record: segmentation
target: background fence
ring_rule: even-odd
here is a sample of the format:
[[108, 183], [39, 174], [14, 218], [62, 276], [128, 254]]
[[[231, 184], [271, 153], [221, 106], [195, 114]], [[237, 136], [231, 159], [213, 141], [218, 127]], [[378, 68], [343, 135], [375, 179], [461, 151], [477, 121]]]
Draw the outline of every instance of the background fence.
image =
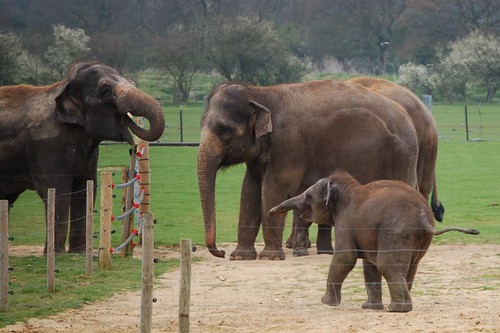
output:
[[[455, 142], [472, 141], [500, 141], [500, 104], [454, 104], [450, 105], [434, 104], [431, 108], [438, 127], [439, 137], [441, 141]], [[203, 110], [203, 106], [188, 106], [186, 107], [172, 108], [166, 107], [166, 127], [163, 136], [154, 145], [198, 145], [200, 137], [200, 121]]]

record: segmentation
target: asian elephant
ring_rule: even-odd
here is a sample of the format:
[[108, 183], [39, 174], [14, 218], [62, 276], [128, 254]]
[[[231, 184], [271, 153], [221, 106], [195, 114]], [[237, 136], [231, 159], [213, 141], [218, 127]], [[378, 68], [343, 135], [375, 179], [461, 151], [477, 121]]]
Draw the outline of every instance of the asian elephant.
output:
[[419, 190], [427, 200], [431, 195], [431, 207], [436, 220], [440, 222], [443, 220], [444, 208], [438, 198], [435, 168], [436, 164], [438, 147], [438, 131], [432, 114], [419, 98], [408, 89], [387, 80], [371, 77], [360, 77], [347, 80], [349, 82], [361, 85], [387, 97], [399, 104], [404, 108], [412, 120], [417, 134], [419, 146], [419, 154], [417, 164], [417, 174]]
[[[0, 199], [7, 199], [12, 206], [21, 193], [28, 189], [35, 190], [42, 199], [46, 199], [48, 188], [56, 188], [56, 209], [55, 252], [65, 252], [69, 226], [69, 252], [81, 252], [85, 250], [86, 180], [93, 180], [96, 185], [97, 162], [100, 142], [104, 140], [123, 141], [133, 144], [133, 139], [129, 129], [140, 138], [149, 141], [159, 140], [164, 130], [165, 124], [162, 108], [154, 98], [139, 90], [133, 84], [114, 69], [98, 63], [90, 62], [82, 62], [72, 66], [69, 70], [66, 78], [49, 86], [38, 87], [26, 85], [0, 87]], [[149, 130], [142, 128], [133, 122], [129, 114], [146, 118], [150, 124]]]
[[301, 194], [287, 200], [268, 211], [270, 217], [293, 209], [300, 210], [303, 218], [319, 223], [335, 226], [335, 251], [328, 274], [326, 292], [322, 299], [323, 303], [329, 305], [339, 305], [341, 301], [341, 287], [344, 280], [355, 265], [358, 258], [362, 258], [368, 299], [363, 305], [363, 309], [384, 309], [382, 299], [381, 276], [387, 281], [391, 299], [388, 311], [399, 312], [407, 312], [412, 310], [412, 303], [410, 293], [419, 262], [425, 254], [430, 245], [434, 235], [440, 235], [449, 231], [458, 231], [468, 234], [479, 234], [478, 230], [453, 227], [439, 231], [435, 231], [433, 214], [426, 199], [412, 187], [400, 181], [388, 180], [381, 180], [362, 185], [346, 172], [336, 171], [329, 176], [321, 179]]
[[[325, 80], [305, 83], [285, 84], [266, 87], [258, 87], [245, 84], [227, 83], [216, 86], [208, 98], [201, 122], [201, 137], [198, 155], [198, 178], [201, 203], [204, 218], [206, 246], [214, 256], [225, 257], [225, 252], [217, 249], [216, 239], [215, 184], [217, 170], [239, 163], [246, 163], [246, 173], [242, 184], [237, 248], [230, 255], [230, 260], [241, 259], [252, 260], [257, 258], [254, 243], [262, 222], [265, 247], [258, 258], [277, 259], [286, 259], [282, 246], [284, 219], [281, 215], [270, 217], [266, 213], [269, 209], [286, 199], [302, 192], [319, 179], [326, 176], [338, 167], [347, 170], [364, 182], [380, 179], [398, 179], [417, 187], [416, 169], [418, 153], [418, 141], [412, 121], [400, 105], [381, 95], [356, 84]], [[332, 250], [331, 240], [329, 236], [326, 245]]]
[[[347, 82], [357, 84], [383, 95], [389, 98], [402, 106], [411, 118], [417, 134], [419, 150], [417, 165], [417, 171], [418, 187], [420, 192], [427, 200], [431, 195], [431, 206], [436, 220], [440, 222], [443, 220], [444, 208], [438, 198], [437, 185], [435, 170], [438, 147], [438, 134], [435, 122], [431, 113], [418, 97], [409, 90], [392, 82], [383, 79], [371, 77], [358, 77], [347, 80]], [[304, 245], [294, 244], [294, 240], [299, 239], [307, 238], [307, 230], [302, 227], [294, 227], [286, 243], [289, 248], [296, 248]], [[318, 239], [327, 239], [331, 237], [331, 231], [329, 226], [318, 226]], [[318, 253], [323, 253], [327, 252], [320, 241], [318, 244]], [[306, 255], [307, 251], [299, 251], [296, 255]], [[298, 235], [295, 233], [304, 233]]]

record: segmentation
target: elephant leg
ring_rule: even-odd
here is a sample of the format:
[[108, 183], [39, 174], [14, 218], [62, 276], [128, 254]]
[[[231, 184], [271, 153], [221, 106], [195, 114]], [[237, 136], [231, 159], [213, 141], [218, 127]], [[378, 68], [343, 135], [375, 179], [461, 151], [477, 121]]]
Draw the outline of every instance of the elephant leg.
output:
[[368, 300], [362, 306], [363, 309], [368, 309], [383, 310], [384, 306], [382, 300], [382, 275], [378, 270], [376, 266], [364, 259], [363, 262], [363, 269], [365, 282], [365, 286], [367, 291], [368, 296]]
[[408, 312], [412, 310], [412, 302], [406, 278], [410, 269], [411, 258], [413, 254], [411, 251], [389, 251], [389, 253], [379, 253], [378, 258], [377, 267], [382, 275], [387, 281], [391, 297], [391, 302], [388, 308], [388, 312]]
[[357, 259], [357, 250], [341, 250], [337, 249], [333, 256], [327, 280], [327, 288], [325, 293], [321, 300], [325, 304], [333, 306], [339, 305], [341, 301], [341, 290], [342, 284], [348, 274], [355, 266]]
[[239, 223], [238, 228], [238, 243], [236, 248], [230, 255], [230, 260], [255, 260], [257, 257], [257, 253], [254, 245], [260, 226], [262, 218], [262, 209], [261, 192], [260, 177], [254, 175], [247, 169], [243, 182], [241, 194]]
[[85, 252], [86, 246], [86, 182], [81, 182], [77, 183], [73, 190], [73, 194], [71, 196], [71, 207], [70, 216], [71, 216], [69, 229], [69, 245], [68, 252], [75, 253], [80, 253]]
[[309, 229], [312, 223], [306, 222], [299, 216], [299, 212], [297, 210], [293, 210], [295, 226], [295, 236], [293, 244], [293, 256], [309, 256], [308, 247], [310, 246], [309, 235]]
[[285, 258], [285, 254], [282, 247], [282, 241], [285, 218], [282, 214], [280, 214], [272, 218], [266, 215], [263, 220], [263, 235], [265, 243], [264, 249], [258, 256], [259, 259], [277, 260], [275, 259], [284, 260]]
[[331, 225], [323, 224], [319, 224], [318, 226], [317, 241], [317, 253], [320, 254], [333, 254], [332, 237], [332, 227]]
[[[285, 243], [286, 248], [293, 249], [295, 244], [297, 235], [296, 232], [297, 224], [297, 220], [300, 219], [299, 213], [295, 210], [293, 210], [293, 215], [292, 230], [286, 242]], [[311, 248], [311, 242], [309, 238], [309, 230], [307, 230], [307, 248]]]
[[288, 238], [285, 243], [286, 248], [291, 249], [294, 247], [295, 237], [296, 239], [296, 232], [295, 232], [297, 221], [295, 220], [299, 217], [296, 216], [295, 209], [294, 211], [292, 223], [292, 226], [290, 234]]

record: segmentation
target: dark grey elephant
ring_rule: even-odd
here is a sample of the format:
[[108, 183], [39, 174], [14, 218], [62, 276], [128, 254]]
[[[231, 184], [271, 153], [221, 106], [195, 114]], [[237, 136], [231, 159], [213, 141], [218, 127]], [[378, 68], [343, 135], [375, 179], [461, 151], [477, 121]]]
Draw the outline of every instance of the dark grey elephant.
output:
[[323, 303], [330, 305], [339, 305], [341, 300], [341, 289], [343, 281], [355, 265], [358, 258], [362, 258], [368, 299], [362, 306], [366, 309], [383, 309], [381, 281], [382, 276], [386, 279], [392, 300], [387, 310], [395, 312], [407, 312], [413, 309], [410, 293], [419, 262], [425, 254], [430, 245], [434, 235], [440, 235], [449, 231], [456, 231], [476, 235], [480, 232], [476, 230], [453, 227], [438, 231], [434, 230], [434, 217], [426, 199], [412, 187], [400, 181], [382, 180], [362, 185], [346, 172], [337, 171], [329, 176], [321, 179], [301, 194], [285, 201], [270, 210], [268, 214], [272, 216], [294, 209], [302, 213], [302, 218], [318, 223], [335, 226], [335, 250], [328, 275], [326, 292], [322, 299]]
[[[69, 226], [69, 252], [80, 252], [85, 250], [86, 180], [97, 181], [96, 176], [99, 143], [103, 140], [125, 141], [133, 145], [133, 140], [129, 129], [141, 139], [152, 141], [159, 139], [164, 131], [164, 116], [161, 106], [154, 98], [137, 89], [134, 85], [115, 70], [99, 63], [82, 62], [75, 65], [70, 68], [66, 79], [49, 86], [37, 87], [26, 85], [0, 87], [0, 199], [7, 199], [10, 204], [14, 203], [20, 194], [28, 189], [35, 190], [42, 199], [46, 199], [48, 188], [56, 188], [56, 215], [55, 246], [56, 252], [65, 252], [65, 245]], [[149, 120], [150, 126], [148, 130], [141, 128], [130, 119], [129, 113], [135, 116], [142, 116]]]
[[[355, 84], [325, 80], [306, 83], [259, 87], [242, 84], [221, 84], [214, 89], [208, 100], [201, 122], [202, 130], [198, 158], [198, 178], [201, 202], [204, 218], [206, 245], [212, 254], [222, 258], [226, 253], [217, 249], [216, 239], [215, 183], [217, 170], [239, 163], [246, 163], [247, 169], [242, 185], [237, 248], [230, 254], [230, 259], [256, 259], [255, 240], [262, 222], [265, 247], [258, 258], [284, 259], [283, 242], [284, 216], [269, 217], [266, 213], [271, 207], [303, 191], [315, 182], [338, 168], [346, 169], [365, 183], [379, 179], [398, 179], [417, 187], [416, 167], [418, 152], [417, 136], [411, 120], [400, 105], [381, 95]], [[325, 238], [325, 247], [332, 249], [330, 236]], [[303, 244], [301, 249], [307, 251], [305, 238], [296, 243]]]

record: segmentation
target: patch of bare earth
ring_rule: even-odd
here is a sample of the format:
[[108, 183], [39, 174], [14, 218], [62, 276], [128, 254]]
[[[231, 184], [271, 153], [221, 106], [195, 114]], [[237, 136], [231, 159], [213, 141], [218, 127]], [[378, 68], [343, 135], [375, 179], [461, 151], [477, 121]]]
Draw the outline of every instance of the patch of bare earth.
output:
[[[294, 258], [288, 249], [286, 261], [232, 261], [213, 257], [202, 247], [192, 254], [204, 259], [192, 265], [192, 286], [190, 324], [191, 332], [331, 332], [335, 331], [352, 332], [500, 332], [500, 247], [493, 245], [444, 246], [432, 245], [419, 267], [412, 293], [414, 309], [408, 313], [389, 313], [384, 311], [362, 310], [361, 306], [366, 297], [360, 262], [348, 276], [343, 286], [342, 305], [334, 307], [324, 305], [319, 301], [324, 292], [331, 256], [311, 254], [307, 257]], [[0, 333], [11, 332], [138, 332], [140, 328], [140, 292], [116, 295], [112, 298], [46, 318], [33, 319], [0, 329]], [[178, 323], [179, 285], [180, 275], [179, 270], [162, 275], [155, 280], [154, 297], [158, 300], [153, 306], [153, 332], [177, 332]], [[160, 256], [180, 256], [177, 252], [158, 250]], [[235, 244], [225, 244], [221, 247], [229, 254], [234, 248]], [[389, 304], [388, 290], [384, 285], [384, 303]]]

